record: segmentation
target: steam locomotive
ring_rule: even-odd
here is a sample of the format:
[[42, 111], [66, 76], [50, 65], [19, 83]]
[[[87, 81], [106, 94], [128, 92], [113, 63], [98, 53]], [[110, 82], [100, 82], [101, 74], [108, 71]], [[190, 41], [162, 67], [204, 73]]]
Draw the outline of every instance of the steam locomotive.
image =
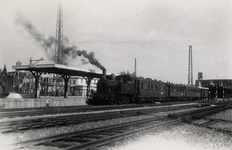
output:
[[142, 103], [151, 102], [155, 102], [159, 101], [160, 102], [165, 101], [184, 100], [188, 101], [208, 99], [208, 88], [190, 86], [186, 85], [169, 83], [170, 82], [164, 82], [156, 80], [153, 80], [149, 78], [136, 77], [129, 75], [117, 75], [119, 76], [112, 75], [107, 77], [103, 75], [103, 78], [100, 79], [97, 84], [97, 88], [96, 92], [91, 92], [90, 98], [87, 99], [86, 103], [90, 105], [98, 105], [121, 104]]

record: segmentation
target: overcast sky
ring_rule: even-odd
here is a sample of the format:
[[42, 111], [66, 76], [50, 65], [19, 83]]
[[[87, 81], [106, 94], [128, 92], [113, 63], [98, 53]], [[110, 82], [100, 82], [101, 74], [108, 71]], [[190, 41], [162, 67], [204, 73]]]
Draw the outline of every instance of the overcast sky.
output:
[[[231, 60], [232, 52], [232, 0], [67, 0], [61, 0], [63, 11], [63, 35], [69, 40], [65, 40], [65, 46], [77, 46], [79, 50], [84, 50], [95, 53], [95, 57], [107, 70], [107, 72], [116, 73], [123, 71], [134, 72], [134, 59], [137, 58], [137, 75], [165, 81], [187, 84], [188, 76], [188, 59], [189, 45], [192, 45], [193, 55], [193, 78], [195, 81], [198, 72], [203, 72], [203, 79], [232, 79], [232, 64]], [[29, 64], [30, 57], [37, 59], [42, 57], [46, 60], [40, 63], [53, 63], [50, 59], [44, 47], [25, 28], [22, 22], [24, 21], [32, 25], [34, 30], [41, 38], [46, 40], [50, 37], [55, 37], [56, 33], [57, 6], [58, 0], [0, 0], [0, 69], [6, 65], [10, 72], [12, 67], [19, 59], [24, 65]], [[100, 69], [90, 64], [84, 65], [81, 61], [82, 58], [69, 59], [69, 65], [80, 68], [100, 70]], [[48, 50], [51, 57], [55, 47], [51, 46]]]

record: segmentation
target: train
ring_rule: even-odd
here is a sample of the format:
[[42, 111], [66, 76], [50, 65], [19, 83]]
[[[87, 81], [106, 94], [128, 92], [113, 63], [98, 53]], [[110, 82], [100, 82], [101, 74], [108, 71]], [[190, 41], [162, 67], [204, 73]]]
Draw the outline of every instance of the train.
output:
[[157, 102], [180, 101], [188, 101], [203, 100], [207, 100], [209, 96], [209, 88], [190, 86], [189, 85], [177, 84], [155, 80], [148, 78], [138, 77], [130, 75], [116, 75], [118, 76], [112, 75], [108, 76], [104, 75], [106, 71], [103, 71], [103, 76], [97, 83], [97, 88], [95, 92], [91, 91], [90, 97], [87, 99], [86, 103], [89, 105], [106, 105], [121, 104], [144, 103]]

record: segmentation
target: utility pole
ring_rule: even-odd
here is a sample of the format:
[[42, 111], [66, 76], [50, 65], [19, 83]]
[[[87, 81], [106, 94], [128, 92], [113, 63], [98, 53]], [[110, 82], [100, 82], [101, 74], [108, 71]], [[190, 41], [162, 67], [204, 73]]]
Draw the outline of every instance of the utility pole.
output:
[[193, 46], [189, 45], [189, 55], [188, 70], [188, 85], [193, 85], [193, 75], [192, 60], [192, 47]]

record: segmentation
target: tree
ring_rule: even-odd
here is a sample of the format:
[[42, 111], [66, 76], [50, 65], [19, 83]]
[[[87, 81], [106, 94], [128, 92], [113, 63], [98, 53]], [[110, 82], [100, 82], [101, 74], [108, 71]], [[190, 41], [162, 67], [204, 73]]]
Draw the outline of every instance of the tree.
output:
[[128, 71], [123, 71], [118, 74], [124, 75], [128, 75], [135, 76], [135, 72], [131, 73], [127, 70]]

